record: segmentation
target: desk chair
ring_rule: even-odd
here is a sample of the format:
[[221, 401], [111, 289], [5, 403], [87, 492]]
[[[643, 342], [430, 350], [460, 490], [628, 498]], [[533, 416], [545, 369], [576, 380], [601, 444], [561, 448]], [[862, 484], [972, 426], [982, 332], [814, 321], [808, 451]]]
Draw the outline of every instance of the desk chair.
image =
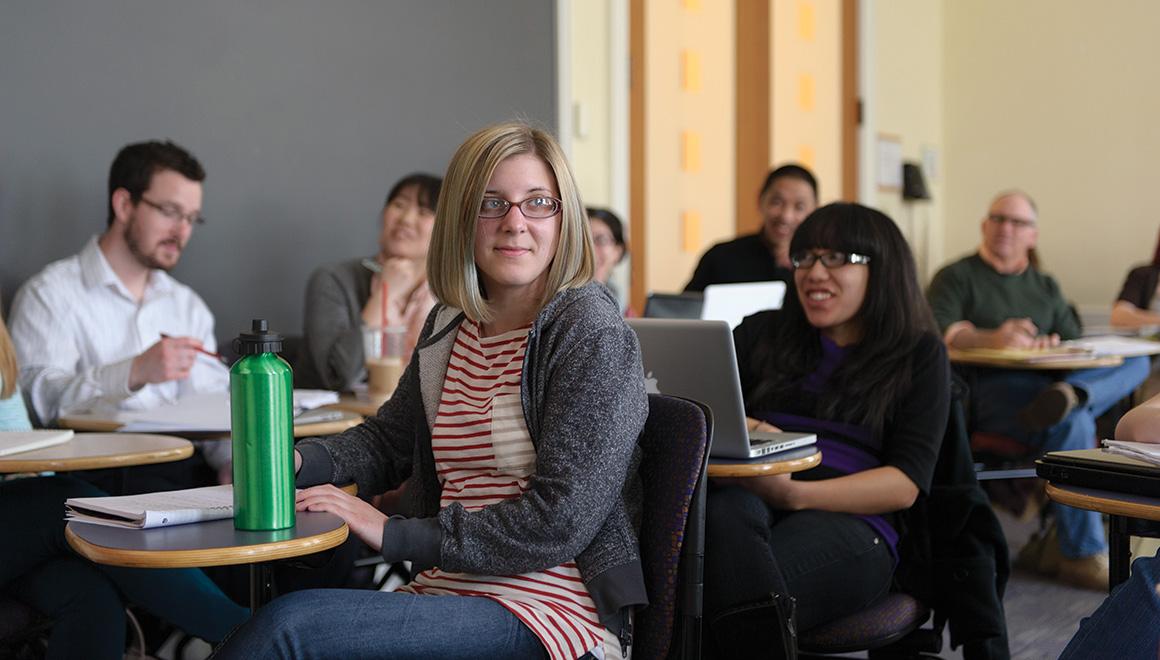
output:
[[643, 520], [640, 532], [641, 557], [650, 604], [636, 613], [633, 655], [642, 658], [699, 658], [702, 610], [706, 464], [712, 423], [709, 408], [693, 401], [650, 393], [648, 419], [639, 441], [643, 454], [640, 470], [643, 493]]

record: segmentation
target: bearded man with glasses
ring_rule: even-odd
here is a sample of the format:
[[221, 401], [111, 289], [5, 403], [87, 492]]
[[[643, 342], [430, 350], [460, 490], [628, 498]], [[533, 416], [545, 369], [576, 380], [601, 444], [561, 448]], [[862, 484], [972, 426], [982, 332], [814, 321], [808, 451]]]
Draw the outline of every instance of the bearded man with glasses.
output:
[[[20, 381], [33, 415], [42, 425], [53, 426], [60, 416], [73, 412], [147, 409], [174, 402], [184, 395], [228, 388], [228, 373], [220, 364], [199, 354], [199, 350], [215, 351], [214, 317], [199, 295], [167, 274], [178, 263], [196, 225], [201, 225], [203, 167], [188, 151], [171, 142], [148, 141], [124, 146], [113, 161], [108, 178], [107, 226], [103, 233], [90, 239], [80, 253], [50, 264], [19, 288], [10, 313], [11, 336], [21, 368]], [[212, 442], [222, 456], [209, 461], [219, 474], [228, 473], [228, 443]], [[181, 477], [149, 485], [158, 489], [188, 484], [198, 479], [183, 473]], [[135, 488], [125, 483], [100, 483], [107, 489]], [[171, 471], [193, 469], [184, 461], [173, 465]], [[200, 454], [191, 460], [205, 470]]]
[[[1025, 192], [1007, 191], [995, 197], [981, 223], [982, 239], [978, 252], [944, 267], [934, 277], [927, 296], [948, 348], [1046, 349], [1081, 335], [1080, 323], [1054, 279], [1038, 269], [1034, 252], [1039, 232], [1037, 207]], [[1060, 372], [978, 369], [971, 394], [974, 430], [1006, 436], [1044, 452], [1095, 447], [1095, 420], [1142, 383], [1148, 372], [1148, 358], [1127, 358], [1121, 366]], [[1103, 592], [1108, 586], [1107, 544], [1098, 513], [1058, 505], [1056, 512], [1058, 542], [1036, 537], [1019, 555], [1015, 565], [1082, 587]]]

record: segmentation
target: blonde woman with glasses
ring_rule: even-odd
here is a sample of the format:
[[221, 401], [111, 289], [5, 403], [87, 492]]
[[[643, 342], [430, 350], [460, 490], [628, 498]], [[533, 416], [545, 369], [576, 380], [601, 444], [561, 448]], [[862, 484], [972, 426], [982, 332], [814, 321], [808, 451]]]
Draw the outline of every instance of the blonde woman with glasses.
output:
[[[646, 600], [635, 534], [637, 440], [648, 408], [638, 344], [608, 290], [592, 281], [594, 261], [588, 225], [572, 173], [557, 143], [545, 132], [515, 122], [480, 130], [459, 147], [449, 166], [439, 200], [428, 264], [428, 281], [438, 301], [396, 392], [375, 417], [342, 435], [300, 442], [296, 455], [299, 487], [298, 510], [333, 512], [388, 561], [412, 560], [417, 577], [397, 592], [322, 590], [297, 592], [274, 600], [219, 651], [222, 658], [353, 657], [432, 658], [620, 658], [630, 630], [627, 612]], [[387, 517], [363, 501], [328, 485], [352, 480], [369, 496], [408, 481], [409, 517]]]

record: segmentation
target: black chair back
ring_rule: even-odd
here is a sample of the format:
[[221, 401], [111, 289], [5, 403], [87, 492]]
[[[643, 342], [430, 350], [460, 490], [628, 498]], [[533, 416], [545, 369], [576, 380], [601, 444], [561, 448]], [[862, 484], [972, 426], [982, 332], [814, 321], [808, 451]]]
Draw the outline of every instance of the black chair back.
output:
[[650, 604], [637, 612], [633, 654], [643, 658], [699, 658], [702, 608], [704, 545], [705, 487], [708, 446], [712, 422], [709, 409], [698, 402], [653, 393], [649, 397], [650, 412], [639, 442], [644, 454], [640, 468], [643, 493], [643, 520], [640, 535], [641, 555]]

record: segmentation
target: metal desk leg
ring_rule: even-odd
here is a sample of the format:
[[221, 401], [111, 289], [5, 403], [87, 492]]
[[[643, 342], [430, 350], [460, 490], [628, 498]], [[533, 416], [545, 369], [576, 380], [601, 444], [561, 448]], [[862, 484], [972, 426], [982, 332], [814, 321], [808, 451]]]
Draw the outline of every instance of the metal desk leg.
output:
[[1109, 548], [1109, 591], [1129, 578], [1130, 567], [1130, 533], [1128, 527], [1128, 520], [1125, 516], [1110, 515]]
[[262, 562], [250, 564], [250, 604], [251, 614], [256, 613], [258, 609], [268, 603], [271, 598], [272, 590], [272, 577], [271, 570], [268, 564]]

